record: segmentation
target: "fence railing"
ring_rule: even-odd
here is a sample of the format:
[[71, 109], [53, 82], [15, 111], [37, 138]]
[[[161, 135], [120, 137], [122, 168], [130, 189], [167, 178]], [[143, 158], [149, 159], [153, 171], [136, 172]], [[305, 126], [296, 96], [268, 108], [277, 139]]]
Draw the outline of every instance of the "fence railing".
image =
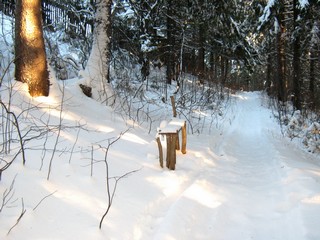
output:
[[[66, 4], [63, 0], [43, 0], [42, 2], [43, 18], [44, 26], [49, 29], [53, 31], [58, 28], [63, 28], [65, 32], [69, 34], [72, 37], [87, 37], [91, 35], [93, 31], [94, 23], [95, 0], [91, 0], [86, 9], [71, 3]], [[0, 9], [4, 14], [9, 16], [14, 17], [15, 13], [15, 0], [2, 0], [0, 3]]]

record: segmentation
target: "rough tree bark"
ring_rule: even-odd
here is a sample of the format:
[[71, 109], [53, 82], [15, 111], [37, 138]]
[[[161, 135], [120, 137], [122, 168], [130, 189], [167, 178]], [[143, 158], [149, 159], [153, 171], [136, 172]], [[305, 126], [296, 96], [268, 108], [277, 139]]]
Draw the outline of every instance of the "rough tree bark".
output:
[[175, 27], [174, 18], [173, 20], [174, 15], [173, 8], [173, 4], [172, 0], [168, 0], [167, 20], [167, 36], [166, 63], [167, 68], [166, 73], [166, 82], [171, 85], [172, 81], [174, 78], [175, 58], [174, 50], [175, 40], [174, 31]]
[[293, 86], [294, 96], [293, 103], [294, 107], [298, 110], [301, 110], [302, 106], [301, 91], [301, 76], [300, 55], [300, 40], [298, 26], [299, 11], [298, 6], [298, 0], [294, 0], [293, 3], [293, 13], [294, 17], [293, 21], [294, 27], [294, 33], [296, 36], [294, 37], [293, 48]]
[[285, 27], [283, 25], [283, 16], [281, 10], [277, 17], [277, 22], [278, 20], [279, 27], [276, 38], [276, 42], [277, 60], [276, 81], [278, 100], [282, 101], [286, 101], [287, 96], [286, 98], [285, 70], [285, 66], [286, 62], [285, 57], [285, 39], [284, 35], [285, 31]]
[[29, 92], [32, 97], [40, 96], [49, 96], [49, 75], [47, 67], [47, 63], [45, 49], [42, 27], [41, 0], [17, 0], [16, 5], [15, 34], [15, 77], [17, 81], [20, 81], [28, 84]]

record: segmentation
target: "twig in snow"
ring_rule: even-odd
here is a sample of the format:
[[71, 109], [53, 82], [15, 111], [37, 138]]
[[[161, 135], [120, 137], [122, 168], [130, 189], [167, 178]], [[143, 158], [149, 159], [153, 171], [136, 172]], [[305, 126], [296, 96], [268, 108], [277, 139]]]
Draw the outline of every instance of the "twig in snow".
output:
[[134, 170], [126, 173], [119, 177], [113, 177], [114, 180], [115, 178], [115, 182], [114, 187], [112, 193], [110, 191], [110, 185], [109, 180], [110, 178], [107, 179], [107, 184], [108, 202], [108, 206], [100, 221], [99, 228], [101, 229], [104, 218], [105, 218], [109, 211], [113, 202], [114, 197], [117, 187], [119, 180], [123, 179], [124, 178], [133, 173], [137, 172], [141, 170], [141, 167], [140, 169]]
[[15, 176], [11, 183], [10, 188], [5, 190], [3, 193], [1, 206], [0, 207], [0, 213], [1, 213], [5, 205], [6, 206], [13, 197], [15, 192], [14, 189], [13, 189], [16, 177], [17, 176]]
[[71, 163], [72, 155], [74, 151], [74, 149], [77, 143], [79, 135], [81, 129], [79, 127], [75, 141], [72, 147], [70, 156], [69, 161], [69, 163]]
[[57, 190], [53, 192], [48, 195], [47, 195], [41, 199], [37, 205], [33, 208], [33, 211], [35, 211], [40, 204], [47, 198], [51, 196], [55, 193], [57, 192]]
[[47, 180], [49, 180], [52, 168], [52, 165], [53, 159], [55, 155], [56, 151], [60, 136], [61, 132], [63, 118], [62, 113], [63, 115], [63, 107], [65, 96], [65, 88], [63, 84], [62, 90], [60, 89], [62, 93], [61, 106], [60, 105], [59, 119], [59, 123], [58, 130], [56, 138], [54, 145], [53, 153], [52, 154], [49, 163], [48, 173], [47, 176]]
[[24, 202], [22, 197], [21, 201], [22, 199], [22, 208], [21, 213], [16, 222], [9, 230], [7, 234], [8, 235], [9, 235], [12, 229], [17, 226], [20, 221], [24, 215], [26, 211], [26, 209], [24, 207]]
[[123, 175], [119, 177], [114, 177], [115, 181], [115, 183], [112, 191], [111, 193], [110, 186], [110, 179], [112, 178], [109, 178], [109, 167], [107, 159], [108, 158], [108, 154], [110, 147], [120, 139], [129, 129], [128, 129], [125, 131], [120, 133], [120, 134], [117, 138], [112, 141], [109, 140], [108, 146], [107, 147], [103, 147], [101, 146], [99, 147], [105, 150], [104, 163], [105, 163], [106, 177], [106, 183], [108, 200], [108, 204], [107, 208], [100, 221], [99, 225], [99, 229], [101, 229], [102, 225], [104, 219], [108, 213], [112, 205], [114, 197], [117, 187], [119, 180], [127, 176], [132, 173], [136, 172], [140, 170], [136, 170], [126, 173]]

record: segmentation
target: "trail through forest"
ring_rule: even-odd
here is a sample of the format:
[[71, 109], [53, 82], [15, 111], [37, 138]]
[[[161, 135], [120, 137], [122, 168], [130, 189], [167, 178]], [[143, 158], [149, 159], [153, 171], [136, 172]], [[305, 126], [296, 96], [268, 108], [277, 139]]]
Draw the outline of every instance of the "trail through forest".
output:
[[[181, 184], [179, 191], [150, 203], [146, 208], [144, 214], [144, 224], [152, 223], [150, 227], [141, 232], [148, 233], [148, 230], [153, 229], [148, 235], [140, 238], [145, 239], [217, 239], [221, 240], [250, 239], [268, 240], [273, 239], [317, 239], [320, 235], [320, 231], [317, 224], [320, 214], [320, 190], [319, 186], [320, 174], [318, 163], [311, 155], [298, 149], [294, 145], [283, 138], [270, 110], [265, 105], [261, 93], [242, 93], [237, 95], [234, 108], [229, 114], [229, 119], [220, 133], [219, 137], [213, 136], [209, 148], [205, 151], [192, 153], [198, 162], [198, 173]], [[178, 169], [177, 173], [183, 180], [183, 175]], [[173, 184], [178, 179], [171, 179]]]

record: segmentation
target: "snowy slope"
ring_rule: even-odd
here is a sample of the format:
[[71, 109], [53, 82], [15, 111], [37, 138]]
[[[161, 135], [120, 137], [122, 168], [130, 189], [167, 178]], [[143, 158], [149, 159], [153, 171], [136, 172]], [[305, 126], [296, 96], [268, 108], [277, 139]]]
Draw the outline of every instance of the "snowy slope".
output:
[[[273, 120], [271, 112], [265, 107], [263, 94], [257, 92], [251, 93], [242, 92], [234, 96], [235, 101], [223, 125], [208, 135], [188, 135], [187, 155], [178, 153], [176, 171], [161, 169], [158, 163], [158, 150], [154, 139], [155, 129], [149, 135], [147, 130], [140, 127], [132, 128], [110, 109], [82, 95], [75, 80], [65, 84], [62, 124], [68, 126], [82, 125], [84, 129], [74, 128], [62, 130], [57, 149], [62, 150], [54, 155], [50, 179], [46, 181], [53, 146], [57, 135], [57, 130], [46, 142], [46, 155], [42, 163], [43, 151], [29, 150], [26, 167], [18, 159], [3, 175], [0, 184], [0, 194], [5, 193], [15, 176], [13, 196], [0, 213], [0, 239], [139, 239], [143, 240], [156, 239], [221, 239], [225, 240], [248, 239], [295, 239], [320, 239], [320, 231], [317, 225], [320, 219], [320, 177], [319, 158], [301, 150], [280, 135], [277, 123]], [[29, 99], [24, 85], [16, 84], [15, 89], [24, 91], [26, 95], [14, 94], [14, 101], [33, 105], [50, 107], [50, 113], [44, 107], [29, 113], [43, 119], [50, 114], [50, 120], [57, 124], [62, 94], [56, 82], [49, 98]], [[100, 229], [99, 223], [108, 206], [108, 198], [106, 190], [106, 171], [104, 162], [105, 150], [109, 143], [126, 130], [129, 130], [109, 149], [108, 156], [110, 187], [114, 187], [114, 178], [136, 170], [118, 182], [113, 204]], [[26, 211], [17, 226], [8, 234], [9, 229], [14, 225], [21, 212], [22, 206]], [[43, 139], [34, 144], [42, 145]], [[71, 150], [74, 145], [74, 150], [71, 157]]]

